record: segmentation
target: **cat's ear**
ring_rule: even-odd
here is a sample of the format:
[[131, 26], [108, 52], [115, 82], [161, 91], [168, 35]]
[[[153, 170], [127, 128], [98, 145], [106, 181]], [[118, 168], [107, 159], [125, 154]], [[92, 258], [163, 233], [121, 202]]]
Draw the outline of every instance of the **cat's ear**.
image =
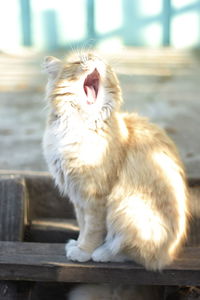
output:
[[46, 58], [45, 56], [42, 66], [42, 70], [49, 75], [50, 78], [52, 79], [56, 78], [61, 67], [61, 63], [62, 64], [60, 60], [52, 56], [47, 56]]

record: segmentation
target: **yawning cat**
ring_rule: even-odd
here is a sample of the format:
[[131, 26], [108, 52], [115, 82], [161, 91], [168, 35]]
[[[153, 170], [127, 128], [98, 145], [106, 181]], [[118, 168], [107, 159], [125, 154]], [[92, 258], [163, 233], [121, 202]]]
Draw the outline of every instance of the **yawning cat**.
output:
[[119, 112], [122, 101], [121, 91], [117, 77], [111, 67], [96, 55], [89, 53], [85, 53], [76, 57], [71, 57], [62, 62], [54, 57], [47, 57], [44, 62], [44, 67], [49, 76], [46, 94], [50, 112], [43, 142], [44, 153], [49, 169], [55, 180], [56, 184], [63, 195], [68, 195], [74, 206], [80, 232], [78, 240], [70, 240], [66, 245], [66, 254], [68, 259], [83, 262], [91, 259], [99, 262], [133, 260], [144, 265], [148, 269], [162, 269], [173, 260], [186, 234], [188, 205], [184, 170], [175, 146], [165, 132], [138, 115]]

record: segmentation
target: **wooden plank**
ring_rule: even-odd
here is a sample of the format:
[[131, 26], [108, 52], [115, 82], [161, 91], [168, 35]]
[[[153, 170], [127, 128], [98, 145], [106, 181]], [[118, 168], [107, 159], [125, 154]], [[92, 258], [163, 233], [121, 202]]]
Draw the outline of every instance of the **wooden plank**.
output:
[[[31, 292], [31, 297], [25, 299], [32, 300], [65, 300], [69, 299], [65, 296], [68, 294], [72, 284], [60, 283], [40, 282], [36, 282]], [[22, 299], [20, 298], [19, 298], [20, 300]]]
[[74, 211], [72, 205], [67, 197], [61, 197], [59, 192], [54, 183], [53, 179], [49, 176], [40, 175], [38, 176], [27, 176], [26, 174], [25, 179], [26, 183], [30, 201], [30, 219], [51, 218], [62, 218], [60, 219], [69, 218], [74, 218]]
[[9, 176], [7, 177], [2, 177], [0, 181], [0, 240], [5, 241], [22, 241], [24, 233], [24, 226], [27, 221], [27, 210], [26, 203], [27, 195], [25, 183], [24, 179], [17, 176]]
[[30, 226], [27, 227], [25, 231], [25, 241], [37, 242], [46, 243], [64, 243], [69, 239], [77, 239], [78, 237], [79, 229], [77, 225], [77, 223], [75, 219], [53, 219], [50, 218], [46, 219], [42, 219], [32, 220]]
[[200, 186], [198, 182], [197, 181], [196, 181], [189, 182], [193, 185], [192, 186], [190, 189], [190, 197], [191, 211], [191, 215], [188, 234], [187, 235], [187, 245], [197, 247], [195, 246], [200, 246]]
[[15, 283], [12, 282], [0, 281], [0, 300], [2, 299], [3, 300], [14, 300], [18, 299], [17, 287]]
[[199, 186], [200, 188], [200, 178], [196, 178], [195, 177], [191, 178], [188, 178], [188, 183], [190, 187]]
[[[21, 281], [23, 282], [13, 281], [7, 281], [3, 280], [5, 281], [0, 281], [0, 300], [38, 300], [42, 298], [40, 298], [34, 297], [37, 296], [32, 291], [32, 286], [36, 285], [32, 282], [27, 282]], [[49, 298], [48, 300], [52, 299], [53, 298]], [[41, 299], [45, 299], [47, 298], [43, 298]]]
[[[0, 182], [0, 240], [7, 241], [22, 241], [24, 237], [24, 229], [28, 222], [28, 218], [27, 213], [28, 213], [27, 204], [28, 198], [25, 184], [25, 180], [19, 176], [9, 175], [11, 176], [7, 176], [1, 177]], [[28, 299], [18, 295], [18, 283], [10, 281], [5, 281], [5, 278], [2, 277], [0, 283], [0, 299], [9, 300], [24, 299]]]
[[170, 266], [161, 272], [153, 272], [147, 271], [141, 266], [133, 262], [121, 263], [96, 263], [92, 262], [82, 263], [69, 262], [65, 257], [64, 244], [50, 244], [10, 242], [0, 242], [0, 280], [19, 280], [61, 282], [86, 282], [90, 283], [94, 282], [121, 283], [145, 285], [200, 285], [200, 248], [186, 248], [179, 258]]

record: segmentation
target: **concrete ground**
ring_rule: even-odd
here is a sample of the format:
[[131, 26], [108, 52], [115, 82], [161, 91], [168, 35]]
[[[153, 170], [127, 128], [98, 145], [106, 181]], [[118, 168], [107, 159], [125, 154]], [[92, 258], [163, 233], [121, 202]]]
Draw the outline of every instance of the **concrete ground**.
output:
[[[200, 59], [198, 53], [168, 49], [155, 50], [145, 49], [125, 49], [124, 52], [104, 55], [111, 63], [118, 74], [121, 84], [125, 101], [123, 110], [136, 111], [143, 115], [148, 117], [154, 122], [165, 128], [177, 145], [186, 166], [188, 177], [200, 177], [200, 141], [199, 137], [200, 119]], [[46, 113], [43, 98], [46, 79], [44, 74], [41, 74], [40, 67], [43, 55], [30, 51], [23, 51], [17, 54], [0, 53], [0, 60], [0, 152], [0, 170], [21, 170], [46, 171], [47, 169], [41, 150], [41, 141], [45, 125]], [[57, 55], [62, 57], [63, 53]]]

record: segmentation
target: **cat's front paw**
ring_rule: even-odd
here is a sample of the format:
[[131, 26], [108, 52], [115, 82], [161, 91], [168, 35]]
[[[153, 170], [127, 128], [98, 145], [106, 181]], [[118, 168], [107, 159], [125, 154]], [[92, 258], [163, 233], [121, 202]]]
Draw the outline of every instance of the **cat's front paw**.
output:
[[103, 245], [94, 250], [94, 252], [92, 254], [92, 260], [98, 262], [107, 262], [111, 261], [111, 256], [110, 252], [106, 246]]
[[65, 248], [66, 252], [68, 248], [69, 249], [71, 247], [72, 247], [76, 246], [78, 242], [76, 241], [78, 240], [70, 239], [65, 246]]
[[106, 245], [102, 245], [96, 249], [95, 250], [92, 254], [92, 260], [98, 262], [122, 262], [126, 261], [126, 257], [122, 254], [113, 255], [109, 249]]
[[71, 245], [69, 248], [68, 242], [65, 247], [66, 255], [69, 260], [81, 262], [85, 262], [91, 259], [91, 253], [89, 253], [81, 249], [76, 245]]

